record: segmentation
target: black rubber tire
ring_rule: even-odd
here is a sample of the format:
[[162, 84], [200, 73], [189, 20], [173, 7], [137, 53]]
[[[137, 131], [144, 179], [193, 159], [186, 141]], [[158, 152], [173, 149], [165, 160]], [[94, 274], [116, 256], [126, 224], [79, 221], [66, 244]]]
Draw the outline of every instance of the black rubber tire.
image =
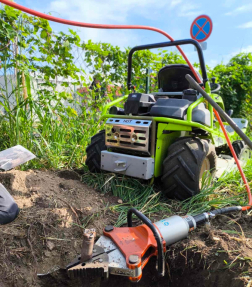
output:
[[105, 144], [105, 130], [103, 130], [98, 133], [91, 138], [91, 143], [86, 149], [87, 156], [85, 164], [87, 165], [90, 172], [98, 173], [101, 172], [100, 166], [101, 160], [101, 151], [106, 150], [107, 150], [107, 148]]
[[200, 184], [201, 176], [200, 174], [203, 163], [207, 162], [210, 167], [209, 171], [213, 177], [216, 170], [217, 160], [217, 156], [215, 151], [215, 147], [206, 140], [195, 138], [184, 137], [176, 140], [168, 149], [168, 153], [163, 163], [163, 174], [161, 178], [163, 192], [167, 197], [182, 200], [187, 199], [199, 193], [200, 191]]

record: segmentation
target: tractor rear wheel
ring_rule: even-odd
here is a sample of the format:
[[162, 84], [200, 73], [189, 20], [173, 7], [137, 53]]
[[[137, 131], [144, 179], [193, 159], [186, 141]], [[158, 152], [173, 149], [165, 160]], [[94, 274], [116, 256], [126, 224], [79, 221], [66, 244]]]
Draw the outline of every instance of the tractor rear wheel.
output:
[[168, 149], [168, 154], [163, 163], [163, 174], [161, 178], [163, 186], [163, 193], [170, 198], [176, 198], [180, 200], [185, 200], [199, 193], [202, 186], [202, 181], [208, 177], [210, 181], [216, 170], [217, 158], [214, 145], [210, 144], [207, 140], [203, 140], [198, 138], [192, 138], [186, 137], [184, 138], [180, 138], [173, 143]]
[[101, 160], [101, 151], [106, 150], [107, 150], [107, 148], [105, 144], [105, 130], [103, 130], [98, 133], [91, 138], [91, 144], [86, 148], [87, 158], [85, 164], [87, 165], [90, 172], [94, 172], [98, 173], [101, 172], [100, 166]]

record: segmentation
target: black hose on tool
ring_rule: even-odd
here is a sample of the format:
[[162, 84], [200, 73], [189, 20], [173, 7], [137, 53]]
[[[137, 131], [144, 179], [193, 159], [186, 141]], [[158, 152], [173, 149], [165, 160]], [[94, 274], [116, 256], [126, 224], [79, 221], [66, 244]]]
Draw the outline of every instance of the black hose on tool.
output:
[[211, 214], [218, 215], [223, 214], [230, 213], [238, 211], [241, 211], [242, 209], [242, 207], [240, 206], [232, 206], [230, 207], [226, 207], [214, 210], [210, 212]]
[[202, 224], [204, 224], [212, 218], [216, 216], [217, 215], [230, 213], [240, 211], [242, 210], [242, 207], [240, 206], [232, 206], [230, 207], [226, 207], [210, 211], [211, 212], [204, 212], [204, 213], [193, 216], [194, 219], [196, 223], [196, 226], [198, 226]]
[[165, 267], [164, 262], [165, 264], [165, 258], [163, 248], [162, 239], [159, 233], [156, 228], [150, 220], [146, 216], [136, 209], [134, 208], [132, 208], [128, 210], [127, 217], [128, 227], [132, 227], [132, 215], [133, 213], [145, 224], [150, 228], [154, 236], [157, 243], [158, 250], [158, 254], [157, 258], [158, 262], [158, 272], [160, 276], [164, 276], [165, 272]]

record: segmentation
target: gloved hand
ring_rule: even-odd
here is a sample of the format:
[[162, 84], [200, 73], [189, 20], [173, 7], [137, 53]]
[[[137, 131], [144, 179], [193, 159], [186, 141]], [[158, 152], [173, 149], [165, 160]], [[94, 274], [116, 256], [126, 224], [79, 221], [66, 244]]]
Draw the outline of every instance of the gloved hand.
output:
[[1, 183], [0, 186], [0, 225], [6, 224], [11, 222], [17, 217], [19, 213], [19, 209], [17, 205], [12, 197], [6, 189]]

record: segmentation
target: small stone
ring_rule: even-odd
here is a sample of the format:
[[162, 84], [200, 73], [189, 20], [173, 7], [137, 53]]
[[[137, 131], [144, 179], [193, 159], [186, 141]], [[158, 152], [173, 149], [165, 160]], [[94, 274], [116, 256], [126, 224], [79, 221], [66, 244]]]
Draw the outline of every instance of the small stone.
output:
[[30, 190], [31, 193], [38, 193], [40, 188], [38, 187], [32, 187]]
[[50, 251], [46, 250], [44, 253], [45, 257], [50, 257], [51, 255]]
[[92, 209], [92, 207], [90, 206], [86, 207], [83, 209], [86, 211], [91, 211]]
[[54, 249], [55, 245], [53, 242], [49, 241], [47, 241], [47, 246], [50, 251]]
[[122, 198], [121, 200], [120, 198], [118, 201], [119, 204], [122, 204], [123, 202]]

